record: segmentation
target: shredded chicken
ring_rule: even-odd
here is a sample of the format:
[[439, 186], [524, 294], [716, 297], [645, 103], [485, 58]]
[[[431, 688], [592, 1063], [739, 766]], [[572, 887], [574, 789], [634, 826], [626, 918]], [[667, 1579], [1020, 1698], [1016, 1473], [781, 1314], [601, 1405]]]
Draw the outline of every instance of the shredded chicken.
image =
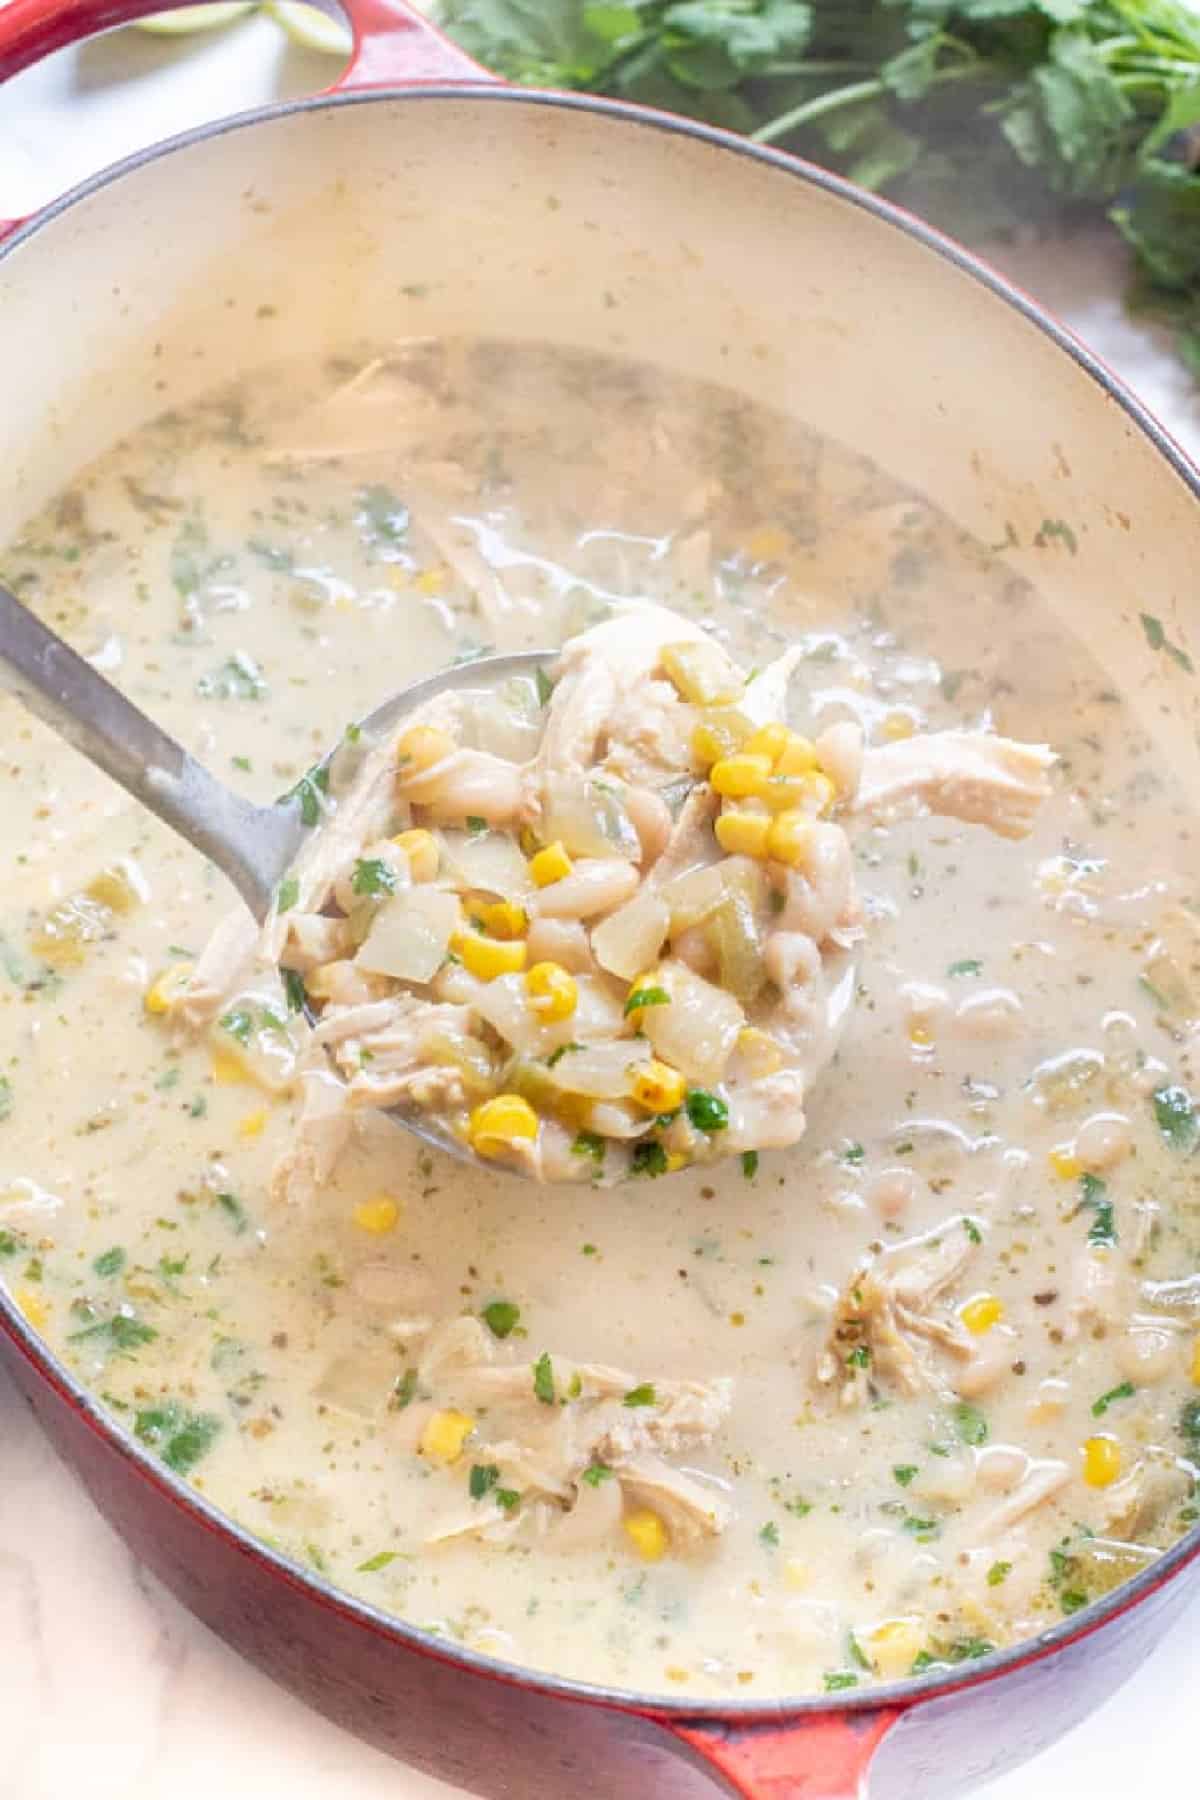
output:
[[861, 814], [919, 809], [984, 825], [1002, 837], [1020, 838], [1028, 833], [1036, 810], [1050, 794], [1048, 775], [1057, 758], [1049, 748], [976, 732], [948, 731], [914, 737], [866, 750], [854, 811]]
[[854, 1406], [866, 1399], [872, 1386], [891, 1385], [907, 1395], [938, 1385], [935, 1372], [914, 1338], [964, 1361], [972, 1355], [971, 1337], [953, 1315], [933, 1311], [934, 1304], [962, 1273], [976, 1246], [958, 1218], [946, 1222], [935, 1236], [914, 1254], [909, 1246], [861, 1267], [838, 1298], [828, 1338], [816, 1369], [818, 1385], [838, 1388], [841, 1405]]
[[1183, 1505], [1191, 1486], [1189, 1476], [1177, 1464], [1159, 1459], [1144, 1458], [1138, 1461], [1132, 1470], [1100, 1494], [1097, 1508], [1096, 1525], [1104, 1535], [1140, 1541], [1153, 1532], [1169, 1509]]
[[319, 1063], [305, 1070], [301, 1076], [304, 1100], [292, 1143], [274, 1167], [271, 1179], [272, 1200], [285, 1207], [309, 1207], [323, 1190], [352, 1133], [353, 1125], [346, 1088], [332, 1076], [322, 1057]]
[[994, 1540], [1067, 1485], [1071, 1478], [1068, 1464], [1052, 1460], [1031, 1463], [1025, 1476], [1015, 1489], [978, 1520], [973, 1535], [977, 1541], [986, 1543]]

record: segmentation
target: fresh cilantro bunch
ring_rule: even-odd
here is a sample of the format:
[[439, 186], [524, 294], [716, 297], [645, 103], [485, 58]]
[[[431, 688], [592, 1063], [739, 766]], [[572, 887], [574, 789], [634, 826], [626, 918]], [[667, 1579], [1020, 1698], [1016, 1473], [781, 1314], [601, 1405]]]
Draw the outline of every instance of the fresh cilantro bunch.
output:
[[438, 11], [447, 29], [479, 60], [516, 82], [595, 91], [686, 113], [798, 151], [902, 201], [968, 241], [1002, 234], [1016, 225], [1103, 209], [1136, 253], [1141, 293], [1166, 306], [1181, 328], [1181, 347], [1200, 375], [1200, 16], [1180, 0], [783, 0], [442, 0]]

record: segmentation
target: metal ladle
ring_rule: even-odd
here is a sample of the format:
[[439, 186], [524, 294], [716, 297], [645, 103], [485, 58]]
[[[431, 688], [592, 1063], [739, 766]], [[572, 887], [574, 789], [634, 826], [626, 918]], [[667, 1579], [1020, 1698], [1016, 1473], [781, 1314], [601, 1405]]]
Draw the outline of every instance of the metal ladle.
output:
[[[0, 584], [0, 685], [221, 870], [260, 923], [266, 918], [279, 885], [311, 832], [296, 793], [268, 805], [255, 805], [229, 789]], [[448, 690], [531, 673], [555, 658], [553, 649], [482, 658], [443, 671], [398, 691], [358, 723], [369, 742], [386, 734], [421, 704]], [[495, 1173], [495, 1164], [476, 1157], [466, 1145], [422, 1116], [392, 1108], [391, 1117], [428, 1144]]]

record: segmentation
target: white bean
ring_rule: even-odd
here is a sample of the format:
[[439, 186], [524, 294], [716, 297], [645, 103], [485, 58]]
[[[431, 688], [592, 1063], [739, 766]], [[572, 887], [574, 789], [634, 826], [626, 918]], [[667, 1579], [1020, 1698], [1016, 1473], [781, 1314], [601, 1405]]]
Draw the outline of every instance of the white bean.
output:
[[1161, 1381], [1170, 1374], [1174, 1358], [1176, 1338], [1171, 1332], [1149, 1326], [1131, 1326], [1118, 1341], [1116, 1347], [1116, 1360], [1122, 1374], [1137, 1385]]
[[871, 1180], [867, 1189], [867, 1198], [883, 1219], [895, 1220], [904, 1216], [916, 1199], [918, 1186], [916, 1178], [911, 1170], [902, 1168], [891, 1168], [881, 1172]]
[[1006, 1327], [995, 1326], [981, 1338], [977, 1340], [969, 1360], [956, 1371], [953, 1385], [963, 1398], [973, 1398], [989, 1391], [1007, 1374], [1017, 1354], [1016, 1335]]
[[993, 988], [972, 995], [960, 1003], [956, 1010], [955, 1019], [961, 1035], [976, 1041], [989, 1041], [1010, 1038], [1016, 1035], [1021, 1026], [1023, 1014], [1022, 1004], [1017, 995], [1009, 989]]
[[777, 930], [769, 936], [764, 951], [764, 964], [770, 978], [782, 995], [786, 1005], [790, 999], [802, 997], [819, 979], [822, 965], [819, 948], [811, 936], [792, 930]]
[[578, 920], [550, 918], [535, 918], [530, 925], [527, 936], [528, 962], [532, 964], [542, 961], [552, 961], [573, 973], [592, 972], [596, 967], [585, 929]]
[[661, 796], [644, 787], [631, 785], [621, 794], [626, 810], [638, 836], [642, 852], [640, 863], [643, 871], [647, 870], [663, 852], [671, 835], [672, 823], [671, 813]]
[[460, 750], [398, 784], [404, 800], [430, 809], [432, 820], [441, 823], [460, 823], [469, 817], [481, 817], [490, 825], [508, 825], [516, 818], [523, 801], [521, 770], [514, 764], [483, 751]]
[[848, 839], [841, 826], [819, 821], [813, 827], [804, 868], [788, 869], [784, 907], [777, 922], [782, 930], [804, 932], [820, 944], [838, 924], [846, 923], [851, 914], [854, 895], [852, 862]]
[[828, 727], [816, 738], [815, 745], [816, 753], [821, 767], [834, 783], [840, 798], [845, 801], [852, 800], [858, 790], [863, 766], [864, 742], [862, 727], [856, 720], [842, 720]]
[[1074, 1146], [1075, 1155], [1087, 1171], [1100, 1172], [1111, 1168], [1128, 1156], [1132, 1148], [1132, 1128], [1129, 1120], [1125, 1115], [1117, 1113], [1098, 1113], [1086, 1120], [1077, 1133]]
[[976, 1465], [978, 1487], [991, 1494], [1007, 1493], [1013, 1490], [1025, 1475], [1029, 1460], [1024, 1452], [1013, 1446], [995, 1444], [977, 1452]]
[[531, 910], [541, 918], [564, 919], [585, 919], [607, 913], [631, 897], [640, 884], [637, 868], [619, 858], [579, 859], [571, 873], [541, 889], [530, 901]]

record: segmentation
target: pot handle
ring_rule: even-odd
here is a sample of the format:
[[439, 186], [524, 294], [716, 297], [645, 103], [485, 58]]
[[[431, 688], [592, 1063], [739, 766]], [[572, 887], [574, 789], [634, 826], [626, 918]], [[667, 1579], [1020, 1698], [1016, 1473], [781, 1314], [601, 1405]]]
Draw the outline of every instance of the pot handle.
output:
[[687, 1749], [721, 1775], [728, 1790], [744, 1800], [859, 1800], [867, 1794], [867, 1779], [874, 1754], [904, 1709], [882, 1708], [871, 1711], [813, 1713], [788, 1724], [739, 1725], [708, 1721], [689, 1722], [658, 1718]]
[[[500, 79], [474, 62], [414, 6], [400, 0], [314, 0], [329, 15], [348, 18], [354, 36], [350, 63], [325, 92], [333, 94], [381, 86], [414, 85], [437, 82], [497, 83]], [[0, 83], [48, 55], [98, 33], [132, 22], [163, 9], [162, 0], [7, 0], [0, 0]], [[24, 221], [0, 219], [0, 241]], [[181, 0], [184, 5], [204, 4], [204, 0]]]

